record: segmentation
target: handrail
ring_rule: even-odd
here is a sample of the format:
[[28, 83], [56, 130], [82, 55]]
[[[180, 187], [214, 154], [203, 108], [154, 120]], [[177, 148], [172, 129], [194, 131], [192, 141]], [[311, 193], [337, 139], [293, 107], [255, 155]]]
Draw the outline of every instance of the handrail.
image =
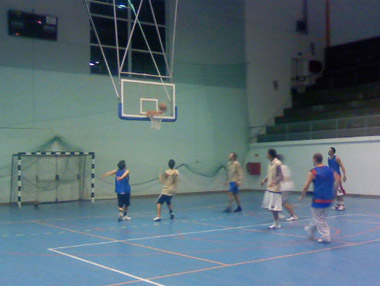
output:
[[[264, 134], [262, 135], [266, 142], [268, 138], [282, 137], [287, 140], [291, 140], [291, 136], [302, 135], [308, 134], [307, 139], [313, 139], [317, 133], [319, 135], [324, 132], [329, 133], [329, 138], [336, 138], [347, 137], [347, 134], [341, 134], [342, 131], [347, 132], [356, 130], [365, 131], [361, 136], [375, 135], [367, 133], [370, 130], [379, 129], [379, 136], [380, 134], [380, 120], [378, 125], [371, 125], [371, 119], [380, 119], [380, 115], [373, 114], [375, 115], [368, 115], [348, 117], [328, 119], [324, 119], [304, 121], [281, 123], [275, 125], [257, 126], [250, 126], [248, 131], [258, 128], [265, 128], [278, 126], [283, 129], [278, 132], [270, 134]], [[329, 128], [324, 129], [322, 123], [329, 124]], [[250, 133], [250, 138], [255, 138], [259, 134], [254, 134]], [[298, 131], [296, 127], [302, 127], [302, 129]], [[349, 124], [358, 125], [350, 127]], [[293, 132], [289, 130], [293, 128]], [[335, 131], [335, 135], [331, 133]]]

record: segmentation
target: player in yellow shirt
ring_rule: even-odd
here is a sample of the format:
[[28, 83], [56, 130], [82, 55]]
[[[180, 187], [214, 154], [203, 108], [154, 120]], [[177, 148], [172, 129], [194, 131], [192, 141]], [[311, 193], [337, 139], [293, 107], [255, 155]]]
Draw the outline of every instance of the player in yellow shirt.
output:
[[237, 208], [233, 211], [236, 212], [241, 212], [242, 210], [239, 194], [239, 187], [242, 183], [243, 177], [243, 171], [241, 167], [241, 165], [237, 160], [237, 154], [233, 152], [229, 154], [228, 171], [228, 177], [227, 182], [229, 185], [229, 193], [228, 191], [229, 201], [228, 206], [225, 210], [225, 212], [229, 212], [228, 213], [232, 211], [232, 205], [234, 201], [236, 202], [237, 206]]
[[170, 215], [170, 219], [174, 219], [174, 214], [172, 205], [171, 201], [174, 194], [176, 193], [179, 179], [179, 172], [175, 168], [175, 162], [172, 158], [168, 163], [169, 169], [164, 172], [164, 174], [159, 174], [159, 179], [163, 186], [162, 191], [160, 195], [157, 200], [157, 216], [153, 220], [157, 222], [161, 220], [161, 212], [162, 206], [165, 202], [168, 207]]

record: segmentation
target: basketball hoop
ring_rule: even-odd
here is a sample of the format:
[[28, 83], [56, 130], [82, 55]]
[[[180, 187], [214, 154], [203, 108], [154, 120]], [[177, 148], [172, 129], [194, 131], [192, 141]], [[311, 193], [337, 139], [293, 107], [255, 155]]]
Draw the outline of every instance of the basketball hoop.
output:
[[162, 118], [158, 117], [154, 116], [156, 115], [151, 115], [149, 118], [151, 122], [151, 128], [156, 130], [160, 130], [161, 128], [161, 126]]

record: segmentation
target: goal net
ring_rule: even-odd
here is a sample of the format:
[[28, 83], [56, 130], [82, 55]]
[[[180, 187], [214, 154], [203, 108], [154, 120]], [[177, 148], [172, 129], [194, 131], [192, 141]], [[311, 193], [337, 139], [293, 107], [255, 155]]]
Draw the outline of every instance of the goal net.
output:
[[17, 202], [20, 207], [22, 203], [32, 203], [37, 204], [41, 203], [70, 201], [81, 200], [94, 200], [95, 154], [91, 152], [33, 152], [29, 153], [19, 153], [12, 156], [11, 197], [11, 202]]

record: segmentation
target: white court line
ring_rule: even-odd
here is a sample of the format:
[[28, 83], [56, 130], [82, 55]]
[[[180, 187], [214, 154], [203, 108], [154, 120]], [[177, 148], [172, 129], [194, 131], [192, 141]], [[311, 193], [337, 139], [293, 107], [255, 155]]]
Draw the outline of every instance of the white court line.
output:
[[[240, 229], [252, 227], [265, 226], [269, 224], [267, 223], [264, 223], [260, 224], [255, 224], [236, 227], [228, 227], [208, 230], [188, 232], [172, 234], [153, 236], [148, 237], [134, 238], [122, 240], [116, 240], [99, 242], [95, 243], [83, 244], [67, 246], [58, 247], [54, 248], [50, 248], [51, 250], [62, 249], [66, 249], [82, 247], [98, 245], [109, 244], [123, 242], [136, 241], [152, 239], [161, 238], [173, 237], [186, 235], [207, 233], [223, 231]], [[329, 216], [325, 218], [333, 218], [347, 216], [354, 216], [358, 214], [341, 214], [343, 215]], [[311, 219], [309, 218], [307, 219], [298, 220], [297, 222], [309, 221]], [[285, 221], [281, 223], [284, 223], [291, 224], [295, 222], [287, 222]]]
[[112, 268], [108, 267], [104, 265], [100, 264], [75, 256], [69, 254], [53, 249], [48, 249], [48, 250], [64, 256], [70, 257], [70, 258], [74, 259], [102, 268], [131, 278], [154, 285], [159, 286], [165, 286], [165, 285], [140, 277], [134, 275], [129, 273], [125, 272]]

